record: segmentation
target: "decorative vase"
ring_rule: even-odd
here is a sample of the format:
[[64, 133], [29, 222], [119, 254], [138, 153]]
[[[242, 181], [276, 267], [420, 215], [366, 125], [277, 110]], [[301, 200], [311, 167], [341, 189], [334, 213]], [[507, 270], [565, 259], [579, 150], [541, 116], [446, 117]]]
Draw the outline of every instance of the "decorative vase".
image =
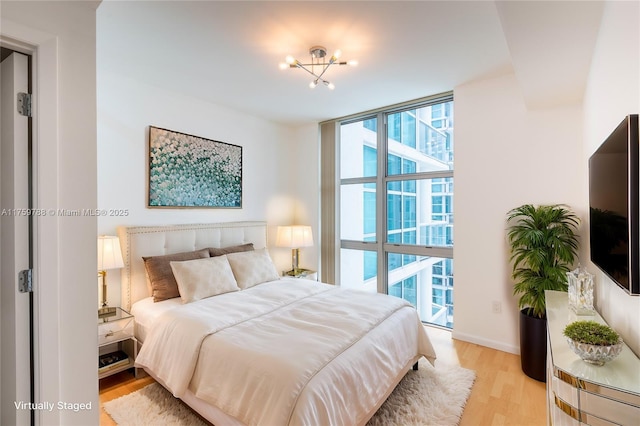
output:
[[566, 338], [569, 346], [581, 359], [590, 364], [601, 366], [617, 357], [623, 349], [623, 341], [620, 337], [619, 342], [614, 345], [606, 346], [589, 344], [576, 341], [570, 338]]
[[595, 313], [593, 302], [593, 275], [580, 266], [571, 272], [567, 272], [568, 286], [568, 300], [569, 308], [578, 315], [594, 315]]

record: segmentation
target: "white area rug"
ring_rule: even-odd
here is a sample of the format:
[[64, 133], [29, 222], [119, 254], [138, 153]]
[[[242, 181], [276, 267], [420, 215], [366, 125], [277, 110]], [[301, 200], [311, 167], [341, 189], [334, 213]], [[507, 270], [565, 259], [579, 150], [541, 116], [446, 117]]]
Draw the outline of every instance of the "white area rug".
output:
[[[475, 378], [475, 372], [464, 368], [438, 365], [436, 369], [422, 359], [418, 371], [410, 371], [404, 378], [370, 421], [367, 426], [436, 426], [453, 426], [458, 424]], [[209, 425], [178, 399], [174, 397], [156, 382], [140, 390], [105, 403], [103, 407], [119, 426], [170, 426], [204, 426]]]

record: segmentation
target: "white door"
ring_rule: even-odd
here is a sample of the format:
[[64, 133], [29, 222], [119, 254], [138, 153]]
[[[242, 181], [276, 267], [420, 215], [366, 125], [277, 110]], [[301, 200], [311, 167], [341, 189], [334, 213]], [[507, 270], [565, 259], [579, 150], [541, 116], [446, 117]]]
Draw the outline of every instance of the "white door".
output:
[[28, 406], [32, 401], [30, 326], [32, 293], [23, 293], [18, 291], [18, 278], [19, 272], [30, 268], [29, 235], [29, 126], [29, 118], [18, 113], [18, 93], [28, 93], [28, 56], [15, 52], [2, 61], [0, 74], [1, 80], [0, 96], [1, 100], [0, 179], [0, 309], [0, 402], [0, 425], [28, 425], [31, 421], [31, 411]]

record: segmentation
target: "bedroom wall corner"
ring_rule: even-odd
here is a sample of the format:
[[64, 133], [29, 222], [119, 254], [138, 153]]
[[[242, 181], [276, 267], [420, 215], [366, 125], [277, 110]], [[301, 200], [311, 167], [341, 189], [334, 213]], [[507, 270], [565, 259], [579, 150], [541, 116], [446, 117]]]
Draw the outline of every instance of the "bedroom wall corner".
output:
[[[582, 159], [582, 111], [579, 105], [532, 111], [527, 109], [514, 74], [510, 73], [498, 77], [472, 82], [455, 88], [456, 195], [454, 202], [456, 233], [454, 256], [456, 281], [455, 286], [454, 337], [513, 353], [519, 353], [517, 298], [513, 297], [506, 233], [506, 212], [524, 203], [541, 204], [564, 203], [570, 205], [583, 220], [586, 213], [583, 199], [584, 181]], [[492, 313], [493, 301], [501, 303], [502, 313]]]
[[[294, 135], [291, 155], [292, 161], [290, 165], [294, 183], [293, 193], [294, 197], [294, 213], [290, 222], [278, 223], [282, 225], [311, 225], [313, 234], [314, 246], [300, 249], [300, 267], [318, 271], [320, 238], [319, 229], [320, 218], [319, 203], [320, 184], [319, 179], [319, 127], [317, 123], [306, 124], [293, 128]], [[289, 265], [291, 260], [291, 251], [287, 249], [278, 249], [283, 251]]]

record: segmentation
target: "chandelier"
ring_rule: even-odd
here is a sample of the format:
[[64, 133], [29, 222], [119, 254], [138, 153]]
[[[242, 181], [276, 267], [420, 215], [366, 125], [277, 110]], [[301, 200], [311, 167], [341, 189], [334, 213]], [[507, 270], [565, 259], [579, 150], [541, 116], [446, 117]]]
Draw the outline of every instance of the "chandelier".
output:
[[353, 66], [357, 65], [357, 61], [339, 61], [342, 52], [338, 49], [327, 61], [327, 49], [322, 46], [314, 46], [309, 49], [311, 57], [311, 63], [302, 63], [291, 56], [287, 56], [284, 63], [279, 64], [281, 69], [294, 68], [300, 68], [313, 76], [313, 79], [308, 86], [313, 89], [320, 83], [332, 90], [335, 88], [334, 84], [328, 81], [324, 76], [327, 70], [333, 65], [349, 65]]

